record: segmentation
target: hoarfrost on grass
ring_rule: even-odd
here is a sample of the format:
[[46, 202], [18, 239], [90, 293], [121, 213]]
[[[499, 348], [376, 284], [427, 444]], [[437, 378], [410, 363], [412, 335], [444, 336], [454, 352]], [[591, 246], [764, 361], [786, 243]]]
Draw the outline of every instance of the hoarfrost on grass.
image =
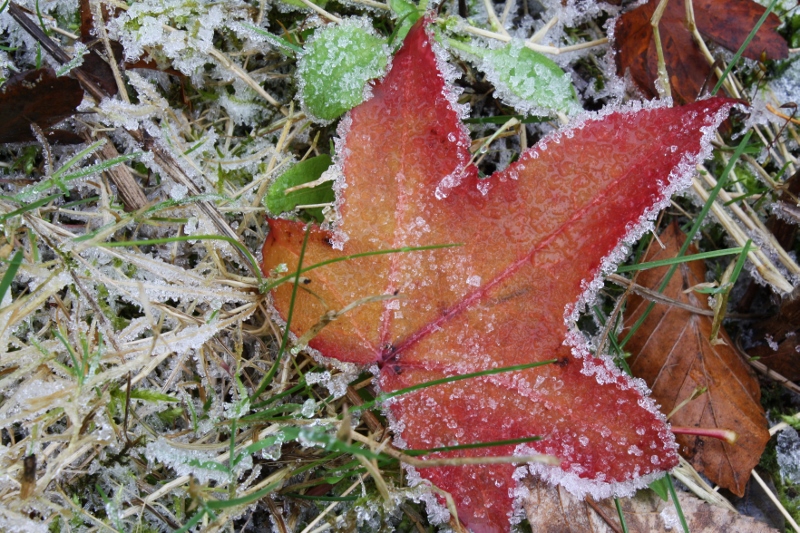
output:
[[[178, 476], [191, 475], [201, 484], [213, 481], [220, 483], [227, 483], [231, 481], [231, 475], [221, 467], [221, 463], [216, 463], [214, 453], [174, 447], [162, 436], [146, 445], [144, 452], [145, 457], [152, 463], [161, 463], [175, 470]], [[238, 472], [243, 472], [241, 465], [246, 461], [242, 461], [236, 468]]]

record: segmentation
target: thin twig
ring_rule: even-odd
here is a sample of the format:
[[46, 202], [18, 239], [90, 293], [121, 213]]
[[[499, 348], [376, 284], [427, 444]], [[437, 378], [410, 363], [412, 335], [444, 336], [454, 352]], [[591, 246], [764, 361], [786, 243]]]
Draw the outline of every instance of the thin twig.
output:
[[[600, 39], [563, 47], [544, 46], [534, 43], [529, 40], [525, 42], [525, 46], [530, 49], [545, 54], [556, 55], [600, 46], [608, 43], [608, 38], [602, 38]], [[469, 25], [464, 25], [461, 31], [475, 35], [495, 39], [502, 42], [510, 42], [511, 38], [502, 34], [486, 30]]]
[[800, 533], [800, 527], [790, 514], [780, 502], [761, 478], [755, 469], [751, 471], [751, 475], [761, 487], [768, 497], [776, 506], [781, 513], [790, 524], [796, 533]]

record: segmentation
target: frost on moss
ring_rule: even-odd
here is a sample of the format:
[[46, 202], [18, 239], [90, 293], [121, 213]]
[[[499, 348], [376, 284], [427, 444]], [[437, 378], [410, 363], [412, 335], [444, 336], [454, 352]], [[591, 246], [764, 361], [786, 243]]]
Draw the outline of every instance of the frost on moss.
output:
[[384, 39], [376, 35], [366, 21], [359, 19], [350, 19], [337, 26], [330, 25], [318, 31], [306, 44], [303, 54], [298, 62], [297, 76], [300, 88], [299, 96], [304, 110], [309, 116], [320, 122], [330, 122], [365, 100], [368, 82], [383, 75], [388, 64], [388, 49]]
[[148, 56], [163, 65], [169, 65], [184, 74], [195, 78], [201, 74], [205, 65], [209, 60], [207, 52], [214, 47], [215, 32], [226, 30], [236, 31], [234, 24], [240, 21], [249, 21], [246, 5], [236, 0], [222, 4], [203, 0], [145, 0], [136, 2], [109, 23], [112, 37], [119, 39], [125, 51], [125, 57], [129, 60], [139, 59], [147, 52]]

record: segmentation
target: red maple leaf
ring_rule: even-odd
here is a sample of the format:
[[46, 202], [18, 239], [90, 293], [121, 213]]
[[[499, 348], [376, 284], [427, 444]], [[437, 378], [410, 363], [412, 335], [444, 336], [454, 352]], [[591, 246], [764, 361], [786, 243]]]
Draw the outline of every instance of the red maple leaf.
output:
[[[622, 374], [606, 358], [592, 358], [574, 325], [571, 310], [623, 238], [635, 235], [645, 213], [652, 216], [683, 175], [690, 172], [703, 149], [702, 134], [713, 130], [734, 103], [718, 98], [683, 108], [663, 108], [612, 113], [550, 137], [522, 155], [519, 161], [488, 179], [480, 179], [469, 161], [469, 138], [454, 109], [452, 93], [441, 72], [425, 28], [418, 24], [409, 34], [386, 77], [373, 88], [373, 98], [353, 110], [340, 128], [340, 223], [336, 232], [311, 229], [303, 264], [308, 265], [354, 253], [444, 243], [464, 243], [460, 247], [342, 261], [309, 271], [307, 282], [297, 293], [291, 329], [301, 336], [324, 315], [368, 296], [399, 294], [403, 299], [362, 304], [326, 327], [309, 344], [325, 356], [380, 368], [379, 387], [388, 392], [441, 378], [553, 359], [558, 363], [526, 370], [501, 373], [434, 386], [392, 398], [389, 407], [397, 442], [412, 449], [426, 449], [540, 436], [521, 450], [512, 445], [434, 453], [430, 456], [484, 456], [534, 452], [559, 456], [561, 467], [530, 466], [534, 472], [579, 494], [589, 492], [599, 497], [632, 492], [677, 463], [674, 438], [637, 381]], [[482, 465], [422, 468], [418, 474], [453, 495], [461, 519], [475, 531], [507, 531], [515, 494], [514, 465]], [[305, 231], [303, 224], [273, 218], [263, 252], [263, 271], [268, 274], [281, 264], [296, 270]], [[272, 292], [276, 309], [286, 318], [293, 288], [285, 283]]]
[[[673, 96], [678, 103], [695, 102], [704, 84], [711, 87], [717, 82], [709, 63], [687, 27], [684, 0], [670, 0], [659, 23], [659, 27], [665, 63]], [[634, 83], [649, 97], [658, 97], [654, 82], [658, 77], [657, 51], [650, 21], [660, 0], [651, 0], [647, 3], [624, 14], [616, 21], [613, 44], [618, 75], [623, 75], [628, 69]], [[703, 37], [733, 51], [737, 51], [765, 11], [764, 7], [750, 0], [694, 0], [692, 4], [697, 28]], [[745, 57], [752, 59], [779, 59], [788, 57], [788, 45], [776, 30], [782, 21], [772, 12], [743, 53]]]

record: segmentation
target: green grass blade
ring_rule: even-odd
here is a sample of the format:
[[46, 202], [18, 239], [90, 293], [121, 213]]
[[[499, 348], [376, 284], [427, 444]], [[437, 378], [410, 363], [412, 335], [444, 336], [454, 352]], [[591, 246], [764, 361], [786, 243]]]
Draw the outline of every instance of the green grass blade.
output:
[[618, 516], [619, 517], [623, 533], [628, 533], [628, 529], [622, 508], [618, 497], [614, 497], [614, 501]]
[[545, 361], [485, 370], [478, 372], [451, 376], [418, 384], [416, 385], [380, 395], [376, 398], [359, 406], [351, 408], [351, 411], [370, 409], [376, 404], [397, 396], [405, 394], [426, 388], [448, 383], [485, 376], [509, 372], [519, 371], [555, 363], [558, 359], [553, 359]]
[[27, 204], [17, 210], [1, 215], [0, 216], [0, 223], [3, 223], [7, 220], [38, 208], [62, 196], [62, 194], [55, 194], [50, 196], [43, 198], [29, 204]]
[[778, 0], [772, 0], [759, 20], [751, 31], [722, 74], [722, 75], [711, 92], [711, 95], [716, 95], [719, 90], [732, 69], [739, 61], [743, 53], [776, 5]]
[[15, 200], [21, 202], [30, 197], [56, 186], [67, 192], [65, 184], [71, 181], [102, 172], [111, 168], [116, 165], [139, 157], [142, 153], [138, 152], [132, 154], [124, 155], [110, 159], [98, 164], [83, 168], [75, 172], [62, 176], [61, 172], [66, 167], [63, 167], [49, 178], [40, 182], [36, 185], [21, 192], [14, 197]]
[[665, 266], [670, 266], [697, 260], [702, 260], [730, 255], [741, 254], [744, 248], [742, 247], [711, 251], [685, 256], [681, 256], [662, 260], [654, 261], [632, 265], [618, 267], [617, 272], [620, 273], [643, 270]]
[[752, 240], [748, 239], [739, 256], [733, 271], [729, 282], [731, 287], [734, 285], [743, 268], [747, 258], [747, 256], [751, 247]]
[[247, 23], [241, 25], [253, 31], [266, 38], [270, 43], [287, 52], [292, 56], [303, 54], [303, 50], [300, 46], [295, 45], [284, 39], [268, 32], [263, 29]]
[[82, 363], [78, 358], [69, 342], [59, 330], [55, 330], [54, 334], [67, 350], [73, 365], [71, 371], [78, 381], [79, 385], [83, 385], [84, 378], [83, 367]]
[[300, 277], [303, 270], [302, 266], [309, 238], [311, 226], [309, 225], [306, 229], [300, 253], [299, 255], [297, 268], [294, 274], [294, 281], [286, 323], [280, 346], [274, 362], [268, 373], [264, 378], [253, 395], [251, 396], [251, 400], [257, 398], [266, 388], [272, 380], [277, 372], [279, 364], [286, 349], [290, 333], [290, 326], [292, 321], [295, 305], [297, 292], [300, 284]]
[[683, 529], [684, 533], [689, 533], [689, 529], [681, 506], [676, 493], [674, 487], [672, 480], [671, 475], [667, 475], [666, 477], [669, 490], [670, 494], [680, 521], [681, 525]]
[[104, 140], [97, 141], [79, 152], [62, 165], [52, 176], [54, 178], [58, 177], [84, 158], [105, 144], [107, 140], [103, 139]]
[[348, 255], [323, 261], [301, 269], [297, 272], [297, 276], [293, 273], [282, 277], [267, 284], [261, 289], [262, 293], [269, 291], [281, 284], [286, 282], [294, 278], [299, 282], [299, 275], [321, 267], [340, 262], [373, 256], [397, 253], [405, 253], [421, 251], [441, 249], [463, 246], [461, 243], [450, 243], [412, 247], [404, 247], [400, 248], [379, 250]]
[[287, 497], [301, 499], [315, 501], [345, 502], [357, 501], [358, 497], [354, 496], [347, 496], [343, 497], [333, 496], [316, 496], [304, 495], [296, 493], [287, 493], [282, 496]]
[[526, 437], [514, 439], [467, 444], [428, 449], [407, 449], [402, 451], [407, 455], [414, 456], [428, 455], [432, 453], [453, 451], [485, 448], [518, 444], [532, 442], [536, 442], [543, 439], [539, 436]]
[[[697, 233], [715, 200], [723, 186], [727, 183], [728, 177], [734, 166], [741, 156], [748, 144], [753, 132], [752, 128], [745, 135], [718, 179], [717, 184], [711, 191], [708, 199], [698, 215], [676, 257], [684, 256], [694, 237]], [[619, 344], [621, 348], [625, 346], [645, 320], [656, 304], [651, 301], [642, 315], [636, 322], [626, 336]], [[664, 280], [658, 289], [658, 292], [663, 292], [673, 275], [677, 269], [678, 265], [674, 263], [668, 271]]]
[[215, 510], [225, 509], [249, 504], [259, 500], [264, 497], [267, 496], [280, 486], [283, 480], [279, 480], [270, 484], [256, 492], [240, 497], [227, 500], [208, 501], [204, 504], [210, 509]]
[[206, 513], [206, 510], [201, 508], [195, 515], [180, 528], [174, 531], [173, 533], [185, 533], [199, 523], [204, 517]]
[[263, 280], [260, 273], [260, 267], [254, 256], [250, 252], [241, 242], [231, 237], [220, 235], [186, 235], [166, 238], [128, 241], [118, 241], [98, 243], [99, 247], [117, 247], [140, 246], [165, 244], [175, 242], [183, 242], [197, 240], [220, 240], [228, 243], [235, 247], [244, 253], [253, 267], [259, 279], [260, 284]]
[[2, 302], [7, 291], [8, 291], [13, 280], [22, 263], [23, 257], [23, 253], [20, 249], [14, 255], [9, 263], [8, 268], [0, 281], [0, 302]]

